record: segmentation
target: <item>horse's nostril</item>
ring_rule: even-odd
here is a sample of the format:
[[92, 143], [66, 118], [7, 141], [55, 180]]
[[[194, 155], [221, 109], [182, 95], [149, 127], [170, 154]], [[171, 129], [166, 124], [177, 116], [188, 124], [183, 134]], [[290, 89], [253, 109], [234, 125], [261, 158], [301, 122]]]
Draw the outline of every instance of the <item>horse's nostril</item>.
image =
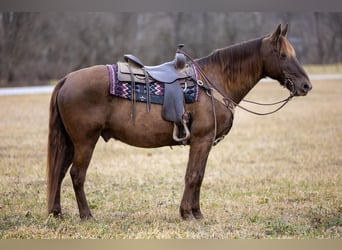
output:
[[307, 92], [311, 90], [312, 88], [313, 87], [309, 84], [305, 83], [303, 87], [303, 89]]

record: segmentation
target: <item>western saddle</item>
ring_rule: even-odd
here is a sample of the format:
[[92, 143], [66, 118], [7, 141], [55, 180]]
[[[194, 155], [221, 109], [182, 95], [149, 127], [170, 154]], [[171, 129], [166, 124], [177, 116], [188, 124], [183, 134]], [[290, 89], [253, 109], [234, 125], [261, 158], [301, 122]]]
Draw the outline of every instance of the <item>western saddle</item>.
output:
[[[175, 55], [174, 60], [155, 66], [145, 66], [136, 56], [129, 54], [124, 55], [125, 62], [118, 62], [118, 80], [121, 81], [131, 82], [132, 86], [132, 90], [135, 90], [135, 83], [142, 83], [146, 84], [147, 96], [147, 110], [150, 111], [150, 103], [149, 96], [150, 84], [156, 82], [164, 83], [164, 101], [162, 109], [162, 115], [163, 119], [174, 123], [173, 138], [176, 141], [185, 144], [190, 137], [190, 132], [188, 125], [190, 118], [189, 113], [185, 111], [184, 100], [183, 85], [193, 84], [197, 81], [195, 72], [192, 64], [188, 63], [185, 55], [181, 52], [181, 48], [185, 45], [179, 45]], [[132, 91], [133, 118], [134, 116], [135, 91]]]

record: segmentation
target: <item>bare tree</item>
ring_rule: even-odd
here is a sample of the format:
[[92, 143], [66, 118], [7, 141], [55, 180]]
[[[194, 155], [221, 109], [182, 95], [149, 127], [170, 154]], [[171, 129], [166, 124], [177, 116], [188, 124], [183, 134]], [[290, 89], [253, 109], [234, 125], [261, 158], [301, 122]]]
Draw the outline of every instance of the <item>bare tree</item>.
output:
[[1, 29], [0, 54], [1, 59], [0, 68], [0, 81], [11, 82], [20, 77], [20, 73], [25, 75], [25, 73], [21, 71], [17, 72], [18, 64], [23, 63], [30, 57], [34, 55], [34, 48], [29, 47], [32, 43], [32, 39], [31, 32], [34, 32], [34, 23], [36, 20], [37, 13], [25, 13], [7, 12], [1, 14]]
[[179, 43], [184, 43], [186, 51], [196, 57], [206, 56], [210, 51], [272, 32], [279, 23], [290, 23], [289, 39], [296, 47], [297, 55], [303, 63], [327, 63], [342, 62], [342, 13], [284, 12], [258, 12], [228, 13], [208, 12], [172, 13], [168, 12], [142, 13], [87, 13], [83, 12], [63, 13], [30, 13], [0, 12], [0, 81], [4, 84], [16, 84], [21, 82], [27, 84], [41, 83], [51, 79], [60, 78], [68, 72], [96, 64], [113, 63], [122, 59], [123, 54], [128, 53], [136, 54], [147, 64], [154, 64], [161, 63], [172, 58]]

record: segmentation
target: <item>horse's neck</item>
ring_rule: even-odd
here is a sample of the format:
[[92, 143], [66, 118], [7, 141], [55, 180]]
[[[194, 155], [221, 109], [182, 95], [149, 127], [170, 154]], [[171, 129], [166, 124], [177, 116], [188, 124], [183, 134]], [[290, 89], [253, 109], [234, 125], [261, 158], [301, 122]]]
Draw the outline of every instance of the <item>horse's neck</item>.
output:
[[[254, 60], [251, 60], [252, 55], [247, 54], [239, 58], [239, 60], [235, 60], [231, 58], [227, 58], [227, 62], [226, 65], [223, 65], [214, 60], [208, 60], [209, 56], [204, 61], [203, 59], [199, 61], [202, 65], [203, 69], [207, 75], [210, 80], [214, 83], [219, 90], [224, 92], [228, 96], [238, 103], [242, 100], [263, 76], [262, 69], [263, 68], [262, 63], [261, 56], [253, 55]], [[256, 53], [252, 51], [251, 49], [250, 53]]]
[[262, 77], [262, 67], [259, 68], [261, 69], [252, 73], [249, 71], [242, 71], [240, 75], [243, 76], [239, 79], [232, 79], [228, 76], [224, 84], [226, 87], [227, 94], [233, 98], [233, 100], [239, 103], [250, 91], [259, 81]]

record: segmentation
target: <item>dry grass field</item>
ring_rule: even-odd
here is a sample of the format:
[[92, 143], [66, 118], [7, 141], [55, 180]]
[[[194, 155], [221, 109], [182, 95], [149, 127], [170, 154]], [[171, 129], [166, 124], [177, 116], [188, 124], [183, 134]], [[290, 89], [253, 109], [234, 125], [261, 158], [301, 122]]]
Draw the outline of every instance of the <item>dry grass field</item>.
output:
[[341, 74], [342, 70], [342, 63], [338, 63], [336, 64], [317, 65], [305, 65], [304, 67], [307, 73], [310, 74]]
[[[188, 147], [142, 149], [128, 146], [118, 141], [99, 141], [87, 175], [86, 192], [95, 219], [91, 221], [80, 221], [69, 174], [64, 180], [62, 190], [62, 207], [64, 214], [64, 220], [47, 217], [45, 172], [49, 95], [7, 96], [0, 97], [0, 238], [61, 238], [109, 238], [113, 239], [132, 238], [188, 238], [192, 239], [271, 238], [342, 238], [342, 84], [340, 80], [313, 81], [313, 90], [307, 97], [294, 98], [281, 112], [265, 117], [257, 117], [238, 109], [231, 133], [218, 145], [214, 147], [209, 158], [201, 194], [201, 205], [205, 219], [198, 221], [184, 221], [179, 217], [178, 209], [182, 195]], [[273, 101], [286, 97], [288, 93], [277, 84], [261, 83], [248, 95], [250, 99], [266, 102]]]

